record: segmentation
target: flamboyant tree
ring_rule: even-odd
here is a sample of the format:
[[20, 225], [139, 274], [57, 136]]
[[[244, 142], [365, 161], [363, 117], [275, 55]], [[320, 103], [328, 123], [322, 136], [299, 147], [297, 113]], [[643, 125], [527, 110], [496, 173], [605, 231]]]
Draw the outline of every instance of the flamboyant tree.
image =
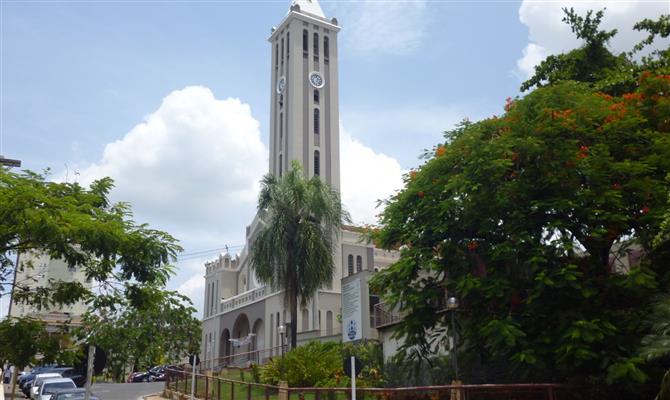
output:
[[[385, 247], [402, 247], [400, 260], [376, 276], [373, 283], [390, 303], [406, 315], [395, 333], [404, 339], [406, 354], [428, 356], [449, 329], [443, 309], [444, 296], [456, 296], [462, 304], [457, 316], [460, 338], [457, 351], [465, 380], [492, 382], [517, 381], [587, 381], [606, 384], [643, 382], [658, 373], [653, 365], [645, 365], [637, 350], [646, 330], [641, 322], [656, 295], [668, 289], [670, 250], [652, 244], [668, 206], [670, 159], [670, 72], [660, 66], [637, 74], [630, 91], [603, 93], [596, 81], [578, 81], [579, 75], [547, 75], [533, 92], [521, 99], [507, 101], [504, 114], [475, 123], [466, 122], [446, 134], [446, 143], [437, 146], [424, 165], [406, 175], [405, 188], [389, 200], [374, 238]], [[568, 22], [579, 25], [586, 22], [568, 13]], [[599, 31], [592, 29], [582, 35], [598, 36]], [[609, 32], [594, 40], [609, 40]], [[597, 70], [607, 79], [607, 71]]]

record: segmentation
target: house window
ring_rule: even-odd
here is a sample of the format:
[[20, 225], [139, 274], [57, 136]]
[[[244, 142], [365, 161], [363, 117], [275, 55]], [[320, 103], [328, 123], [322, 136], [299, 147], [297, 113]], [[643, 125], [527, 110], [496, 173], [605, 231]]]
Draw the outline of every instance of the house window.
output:
[[354, 259], [353, 255], [349, 255], [348, 258], [348, 275], [353, 275], [354, 273]]
[[319, 54], [319, 38], [317, 33], [314, 33], [313, 36], [313, 49], [314, 57], [317, 58], [318, 58]]
[[361, 272], [362, 270], [362, 258], [360, 255], [356, 257], [356, 268], [357, 272]]
[[281, 149], [283, 138], [283, 113], [280, 113], [279, 126], [279, 145], [280, 149]]
[[284, 59], [284, 40], [282, 37], [281, 42], [281, 62], [283, 65]]
[[320, 98], [320, 94], [318, 89], [315, 89], [313, 93], [313, 100], [315, 104], [319, 104]]
[[282, 175], [282, 167], [283, 165], [282, 160], [282, 156], [280, 153], [279, 158], [279, 176], [281, 179]]
[[276, 70], [278, 68], [279, 58], [279, 46], [277, 43], [275, 46], [275, 66]]
[[286, 39], [286, 58], [288, 61], [290, 54], [289, 50], [290, 42], [290, 32], [287, 32]]
[[314, 174], [315, 176], [319, 176], [320, 174], [320, 155], [318, 150], [317, 149], [314, 153]]
[[319, 134], [320, 132], [320, 112], [318, 108], [315, 108], [313, 114], [314, 134]]
[[303, 51], [304, 55], [307, 55], [308, 49], [308, 33], [306, 29], [304, 29], [303, 32]]

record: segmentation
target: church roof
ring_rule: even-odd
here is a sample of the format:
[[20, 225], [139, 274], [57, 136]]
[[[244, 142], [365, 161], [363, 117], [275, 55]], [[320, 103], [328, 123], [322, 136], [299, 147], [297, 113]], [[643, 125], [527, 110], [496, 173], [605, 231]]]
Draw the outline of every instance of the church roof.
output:
[[322, 18], [326, 18], [317, 0], [293, 0], [291, 3], [291, 8], [297, 4], [300, 8], [300, 12], [306, 13]]

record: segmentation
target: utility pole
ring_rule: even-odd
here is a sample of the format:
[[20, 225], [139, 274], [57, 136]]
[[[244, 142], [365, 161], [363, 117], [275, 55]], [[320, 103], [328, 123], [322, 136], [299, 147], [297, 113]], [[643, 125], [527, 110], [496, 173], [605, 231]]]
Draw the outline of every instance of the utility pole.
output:
[[96, 348], [94, 345], [90, 345], [88, 349], [87, 372], [86, 376], [85, 395], [84, 400], [90, 400], [91, 396], [91, 389], [93, 373], [95, 356], [96, 352]]

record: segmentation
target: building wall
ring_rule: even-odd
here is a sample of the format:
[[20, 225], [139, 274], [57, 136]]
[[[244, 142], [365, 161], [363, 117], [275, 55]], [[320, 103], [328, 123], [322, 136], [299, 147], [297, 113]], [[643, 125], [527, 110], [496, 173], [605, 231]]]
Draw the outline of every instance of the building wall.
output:
[[[78, 267], [70, 268], [63, 260], [50, 258], [47, 254], [36, 252], [29, 252], [19, 254], [19, 263], [16, 274], [16, 282], [23, 286], [30, 288], [47, 287], [50, 280], [69, 282], [77, 281], [90, 289], [92, 284], [86, 280], [85, 269]], [[58, 324], [70, 320], [77, 324], [81, 315], [87, 311], [87, 305], [81, 301], [71, 305], [60, 305], [39, 309], [31, 305], [12, 302], [10, 306], [9, 315], [13, 317], [22, 317], [31, 316], [42, 319], [48, 323]]]

